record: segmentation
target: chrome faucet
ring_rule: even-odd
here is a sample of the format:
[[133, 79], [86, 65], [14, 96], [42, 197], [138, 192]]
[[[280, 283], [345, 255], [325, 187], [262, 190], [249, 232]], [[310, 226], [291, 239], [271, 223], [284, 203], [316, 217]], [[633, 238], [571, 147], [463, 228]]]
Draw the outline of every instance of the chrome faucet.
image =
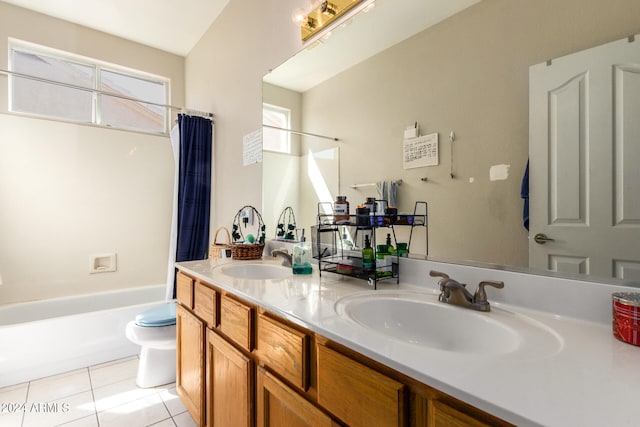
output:
[[287, 249], [282, 248], [284, 249], [279, 249], [271, 251], [271, 255], [275, 258], [280, 255], [283, 259], [282, 264], [282, 266], [287, 267], [292, 267], [292, 255], [288, 253]]
[[490, 312], [490, 305], [487, 299], [485, 288], [486, 285], [498, 288], [504, 288], [504, 283], [500, 281], [481, 281], [476, 291], [473, 295], [466, 289], [466, 284], [462, 284], [455, 280], [450, 278], [447, 274], [432, 270], [430, 272], [430, 277], [438, 277], [442, 278], [439, 282], [440, 290], [439, 301], [479, 311]]

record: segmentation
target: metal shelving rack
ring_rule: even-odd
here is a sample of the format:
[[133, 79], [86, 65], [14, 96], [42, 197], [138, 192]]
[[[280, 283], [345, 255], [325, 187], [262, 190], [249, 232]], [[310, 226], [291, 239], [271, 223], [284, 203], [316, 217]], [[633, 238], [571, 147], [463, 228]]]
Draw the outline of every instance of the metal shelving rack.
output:
[[376, 290], [378, 281], [394, 279], [399, 283], [399, 254], [390, 255], [393, 262], [371, 269], [363, 269], [362, 264], [361, 248], [350, 249], [345, 247], [341, 238], [344, 230], [353, 231], [353, 241], [357, 243], [359, 233], [363, 242], [365, 234], [369, 236], [376, 260], [376, 230], [384, 228], [388, 229], [395, 247], [397, 246], [395, 227], [411, 227], [406, 249], [410, 249], [414, 228], [418, 226], [425, 227], [426, 253], [428, 255], [428, 206], [426, 202], [415, 202], [413, 214], [401, 214], [397, 215], [379, 214], [365, 216], [355, 215], [349, 215], [349, 219], [336, 222], [332, 203], [318, 203], [317, 221], [315, 233], [316, 237], [313, 254], [318, 261], [319, 273], [328, 272], [349, 276], [364, 280]]

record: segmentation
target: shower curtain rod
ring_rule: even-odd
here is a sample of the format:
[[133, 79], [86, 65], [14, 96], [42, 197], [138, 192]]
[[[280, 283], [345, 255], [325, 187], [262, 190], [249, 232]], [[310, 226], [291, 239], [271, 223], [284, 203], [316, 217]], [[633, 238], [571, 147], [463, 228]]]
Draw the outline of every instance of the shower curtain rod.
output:
[[267, 128], [272, 129], [284, 131], [298, 135], [315, 137], [333, 140], [334, 141], [339, 141], [339, 139], [335, 137], [331, 137], [322, 135], [299, 131], [283, 128], [270, 125], [263, 124], [263, 128]]
[[39, 77], [21, 73], [0, 69], [0, 75], [12, 76], [24, 78], [41, 82], [94, 93], [113, 97], [135, 102], [143, 103], [181, 112], [187, 114], [199, 115], [210, 118], [216, 117], [213, 113], [189, 109], [187, 108], [158, 103], [144, 100], [98, 89], [94, 89]]

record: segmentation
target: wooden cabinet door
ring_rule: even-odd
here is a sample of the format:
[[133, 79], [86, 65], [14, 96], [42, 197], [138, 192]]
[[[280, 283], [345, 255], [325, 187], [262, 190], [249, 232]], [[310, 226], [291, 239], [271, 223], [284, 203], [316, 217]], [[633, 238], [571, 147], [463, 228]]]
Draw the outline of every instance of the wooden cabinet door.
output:
[[317, 399], [319, 404], [348, 425], [355, 427], [397, 427], [406, 425], [406, 407], [407, 393], [406, 386], [399, 382], [323, 345], [317, 345]]
[[215, 332], [209, 329], [207, 336], [207, 427], [251, 427], [253, 423], [253, 413], [254, 407], [253, 402], [254, 388], [253, 363], [251, 359], [243, 354]]
[[327, 415], [261, 367], [259, 367], [257, 377], [257, 427], [329, 427], [338, 425]]
[[177, 334], [176, 338], [177, 354], [176, 377], [176, 388], [179, 396], [193, 418], [199, 426], [204, 426], [204, 343], [205, 332], [204, 323], [180, 305], [176, 306], [176, 328]]

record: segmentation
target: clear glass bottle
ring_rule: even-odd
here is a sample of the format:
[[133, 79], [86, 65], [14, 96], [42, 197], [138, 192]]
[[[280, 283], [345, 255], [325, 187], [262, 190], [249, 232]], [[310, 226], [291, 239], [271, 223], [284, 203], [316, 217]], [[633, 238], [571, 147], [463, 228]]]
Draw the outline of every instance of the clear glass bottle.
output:
[[338, 196], [334, 204], [334, 219], [335, 223], [339, 223], [348, 222], [350, 218], [349, 202], [346, 200], [346, 196]]
[[304, 234], [304, 229], [303, 229], [301, 241], [295, 245], [293, 249], [292, 262], [292, 266], [293, 274], [312, 274], [311, 255], [311, 248], [307, 243]]
[[362, 265], [364, 270], [367, 271], [373, 270], [375, 265], [375, 259], [374, 252], [372, 247], [368, 235], [365, 235], [365, 242], [364, 247], [362, 250]]

